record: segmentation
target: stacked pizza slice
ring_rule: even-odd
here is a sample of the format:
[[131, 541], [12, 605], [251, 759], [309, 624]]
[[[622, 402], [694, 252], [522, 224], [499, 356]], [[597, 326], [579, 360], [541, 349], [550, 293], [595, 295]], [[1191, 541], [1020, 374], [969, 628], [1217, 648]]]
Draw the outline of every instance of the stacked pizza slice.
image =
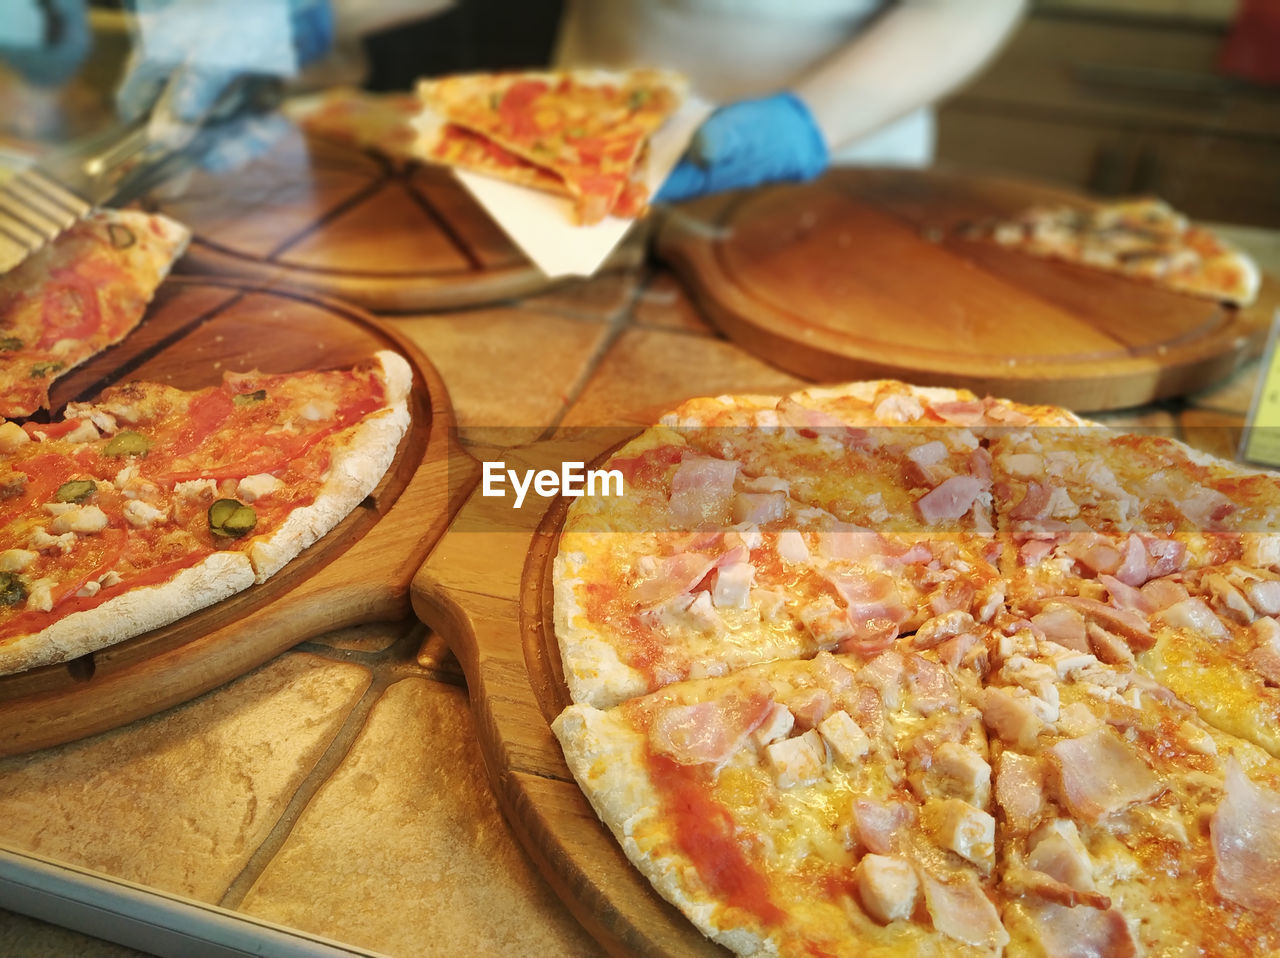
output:
[[572, 702], [552, 724], [576, 780], [636, 866], [704, 932], [740, 954], [819, 955], [1251, 955], [1280, 953], [1280, 588], [1280, 478], [1218, 461], [1165, 437], [1124, 434], [1082, 421], [1067, 411], [875, 381], [778, 397], [730, 396], [688, 401], [609, 459], [625, 480], [625, 497], [584, 496], [569, 511], [555, 565], [557, 634]]
[[684, 84], [672, 74], [651, 70], [635, 70], [618, 74], [592, 71], [459, 75], [421, 82], [417, 93], [436, 122], [426, 125], [418, 151], [425, 158], [571, 198], [577, 219], [583, 225], [597, 223], [607, 216], [634, 217], [646, 210], [649, 196], [644, 176], [649, 139], [680, 106]]

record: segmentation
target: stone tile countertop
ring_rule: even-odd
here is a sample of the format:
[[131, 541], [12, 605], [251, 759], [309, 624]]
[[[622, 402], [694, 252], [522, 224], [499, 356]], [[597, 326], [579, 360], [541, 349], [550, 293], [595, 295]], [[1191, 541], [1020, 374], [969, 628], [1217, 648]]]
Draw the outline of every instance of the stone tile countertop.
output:
[[[461, 671], [442, 641], [414, 622], [346, 629], [299, 645], [247, 675], [179, 707], [78, 742], [0, 761], [0, 845], [368, 951], [391, 955], [598, 955], [601, 949], [579, 926], [532, 865], [503, 819], [486, 779]], [[430, 357], [449, 389], [464, 446], [490, 447], [559, 425], [649, 422], [657, 412], [688, 396], [726, 391], [783, 392], [805, 384], [730, 344], [709, 326], [672, 275], [636, 256], [629, 266], [503, 305], [390, 319]], [[1231, 454], [1250, 401], [1258, 365], [1255, 360], [1228, 381], [1175, 401], [1100, 417], [1108, 422], [1171, 425], [1196, 445]], [[141, 952], [6, 911], [0, 900], [0, 955], [133, 957]], [[1231, 234], [1280, 273], [1280, 240], [1265, 230]]]

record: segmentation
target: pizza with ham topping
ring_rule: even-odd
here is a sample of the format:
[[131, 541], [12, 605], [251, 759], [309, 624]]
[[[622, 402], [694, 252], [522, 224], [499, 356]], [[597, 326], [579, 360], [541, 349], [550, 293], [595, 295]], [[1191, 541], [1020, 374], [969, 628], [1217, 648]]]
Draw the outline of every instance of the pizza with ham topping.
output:
[[132, 382], [109, 388], [96, 401], [70, 404], [57, 424], [0, 422], [0, 674], [63, 662], [164, 625], [271, 577], [296, 555], [334, 527], [374, 489], [390, 465], [407, 424], [411, 372], [404, 358], [382, 351], [366, 363], [347, 369], [284, 373], [226, 373], [221, 384], [192, 392], [158, 383]]
[[568, 510], [554, 566], [555, 624], [571, 704], [551, 723], [572, 774], [632, 862], [703, 933], [739, 955], [1280, 955], [1280, 545], [1280, 478], [1220, 461], [1167, 438], [1118, 433], [1058, 410], [881, 380], [782, 396], [727, 396], [690, 400], [611, 455], [604, 466], [623, 473], [625, 495], [578, 497]]
[[1185, 216], [1158, 198], [1138, 198], [1087, 206], [1035, 206], [1009, 218], [971, 228], [967, 234], [1018, 251], [1130, 277], [1178, 292], [1247, 307], [1256, 298], [1262, 275], [1252, 258], [1205, 228], [1190, 224]]
[[102, 209], [77, 222], [54, 241], [0, 277], [0, 418], [26, 417], [48, 405], [49, 386], [57, 378], [121, 340], [140, 323], [154, 292], [186, 247], [190, 233], [185, 227], [163, 216], [135, 211]]

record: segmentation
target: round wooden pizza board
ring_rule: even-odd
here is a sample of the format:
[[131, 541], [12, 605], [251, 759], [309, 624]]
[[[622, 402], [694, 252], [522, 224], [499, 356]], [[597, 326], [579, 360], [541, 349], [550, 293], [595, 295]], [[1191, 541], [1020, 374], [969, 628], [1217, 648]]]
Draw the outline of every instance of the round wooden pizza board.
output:
[[706, 315], [743, 348], [789, 371], [820, 382], [887, 377], [1087, 411], [1131, 406], [1192, 391], [1230, 374], [1262, 345], [1280, 296], [1280, 283], [1266, 276], [1257, 302], [1244, 310], [1090, 269], [1037, 258], [959, 235], [965, 225], [1012, 214], [1035, 203], [1090, 204], [1080, 195], [1042, 185], [937, 171], [841, 168], [816, 181], [715, 197], [671, 210], [657, 233], [656, 250], [685, 279]]
[[291, 126], [266, 152], [235, 171], [216, 173], [197, 170], [163, 185], [143, 200], [145, 207], [172, 216], [192, 228], [193, 241], [179, 269], [198, 273], [241, 277], [254, 281], [286, 284], [337, 297], [377, 311], [422, 311], [470, 306], [520, 296], [545, 288], [552, 282], [521, 252], [446, 169], [386, 159], [352, 145], [305, 136]]
[[286, 371], [349, 366], [385, 348], [405, 356], [414, 370], [410, 426], [386, 475], [369, 497], [329, 533], [268, 580], [167, 626], [66, 663], [0, 677], [0, 755], [17, 754], [69, 741], [124, 724], [188, 700], [249, 671], [297, 643], [333, 629], [373, 621], [394, 621], [412, 614], [408, 593], [411, 579], [476, 479], [476, 464], [457, 449], [450, 401], [437, 372], [410, 341], [356, 308], [296, 292], [265, 290], [227, 280], [172, 278], [161, 286], [144, 322], [124, 341], [56, 382], [51, 398], [55, 412], [71, 400], [88, 400], [113, 383], [139, 378], [195, 389], [219, 383], [224, 370]]
[[[659, 895], [630, 863], [572, 779], [549, 723], [570, 702], [561, 669], [552, 616], [551, 568], [569, 499], [535, 500], [532, 492], [522, 509], [512, 509], [511, 500], [473, 494], [412, 582], [413, 609], [453, 650], [464, 670], [487, 770], [505, 815], [539, 869], [584, 927], [614, 956], [723, 956], [729, 953], [709, 940]], [[592, 462], [623, 437], [597, 437], [546, 442], [504, 455], [507, 469], [557, 469], [566, 461]]]

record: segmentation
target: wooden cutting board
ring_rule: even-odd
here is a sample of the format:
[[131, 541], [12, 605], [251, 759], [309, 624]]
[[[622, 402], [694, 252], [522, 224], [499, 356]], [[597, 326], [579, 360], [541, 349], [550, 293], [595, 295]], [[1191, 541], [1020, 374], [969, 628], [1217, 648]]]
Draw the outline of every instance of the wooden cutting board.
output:
[[[510, 500], [472, 495], [412, 583], [412, 604], [419, 617], [446, 640], [463, 667], [478, 728], [479, 742], [494, 790], [509, 822], [544, 876], [582, 924], [611, 954], [635, 956], [724, 956], [729, 953], [705, 938], [634, 869], [575, 784], [548, 724], [569, 702], [554, 635], [550, 572], [568, 500], [535, 500], [532, 492], [521, 510], [511, 509]], [[505, 456], [506, 468], [559, 468], [564, 461], [591, 462], [605, 452], [598, 437], [569, 442], [545, 442]]]
[[436, 371], [410, 341], [355, 308], [295, 292], [266, 291], [225, 280], [172, 278], [163, 284], [142, 325], [129, 338], [56, 382], [51, 399], [55, 411], [71, 400], [90, 399], [110, 383], [145, 378], [191, 389], [220, 383], [223, 370], [286, 371], [351, 365], [384, 348], [404, 354], [414, 369], [410, 427], [388, 472], [372, 495], [327, 535], [266, 582], [165, 627], [67, 663], [0, 677], [0, 755], [12, 755], [65, 742], [127, 723], [188, 700], [258, 666], [298, 642], [330, 630], [364, 622], [394, 620], [410, 616], [409, 582], [476, 479], [475, 463], [456, 450], [449, 398]]
[[1082, 411], [1127, 407], [1185, 393], [1225, 377], [1260, 348], [1280, 297], [1280, 284], [1267, 276], [1258, 302], [1245, 310], [1158, 289], [1143, 283], [1064, 263], [1041, 259], [957, 235], [963, 225], [1016, 212], [1034, 203], [1090, 204], [1083, 196], [1041, 185], [935, 171], [843, 168], [816, 181], [718, 197], [671, 211], [658, 232], [655, 250], [685, 279], [706, 315], [745, 349], [793, 373], [821, 382], [890, 376], [921, 384], [963, 387], [1030, 403], [1051, 403]]
[[445, 169], [383, 158], [350, 145], [311, 138], [293, 130], [275, 141], [268, 152], [235, 171], [220, 173], [196, 171], [162, 186], [143, 201], [147, 208], [173, 216], [193, 229], [193, 241], [179, 268], [184, 271], [241, 277], [256, 281], [286, 284], [334, 296], [379, 311], [420, 311], [461, 307], [521, 296], [551, 284]]

